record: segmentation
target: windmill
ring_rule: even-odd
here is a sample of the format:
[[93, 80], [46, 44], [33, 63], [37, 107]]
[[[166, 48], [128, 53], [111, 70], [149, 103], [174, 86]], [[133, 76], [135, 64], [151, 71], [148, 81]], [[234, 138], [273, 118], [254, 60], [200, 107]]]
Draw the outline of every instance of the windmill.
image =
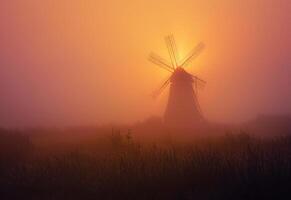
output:
[[170, 59], [170, 63], [166, 60], [154, 53], [149, 54], [149, 60], [156, 65], [162, 68], [170, 73], [170, 75], [157, 91], [153, 92], [153, 97], [156, 98], [161, 94], [168, 85], [170, 85], [168, 102], [166, 108], [164, 115], [164, 122], [168, 125], [183, 127], [187, 127], [199, 124], [204, 121], [204, 120], [198, 100], [197, 96], [198, 88], [204, 87], [206, 82], [198, 77], [187, 72], [185, 69], [202, 51], [205, 47], [203, 43], [199, 43], [185, 58], [181, 59], [179, 57], [176, 44], [173, 35], [168, 35], [165, 39]]

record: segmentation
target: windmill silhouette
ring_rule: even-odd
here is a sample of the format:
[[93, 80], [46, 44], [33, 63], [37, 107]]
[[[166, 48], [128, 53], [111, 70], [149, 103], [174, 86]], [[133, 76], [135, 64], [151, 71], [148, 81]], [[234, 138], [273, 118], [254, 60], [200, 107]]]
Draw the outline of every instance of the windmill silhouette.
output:
[[149, 54], [149, 60], [156, 65], [171, 73], [171, 74], [158, 90], [153, 93], [153, 97], [156, 98], [163, 92], [166, 87], [170, 84], [170, 88], [168, 101], [164, 115], [164, 122], [168, 125], [182, 127], [189, 127], [199, 124], [204, 121], [204, 120], [198, 100], [197, 96], [198, 88], [204, 87], [206, 82], [198, 77], [187, 72], [185, 68], [201, 53], [205, 46], [202, 42], [197, 45], [185, 58], [181, 59], [179, 57], [176, 44], [173, 35], [168, 35], [165, 39], [168, 51], [170, 58], [170, 63], [166, 60], [154, 53]]

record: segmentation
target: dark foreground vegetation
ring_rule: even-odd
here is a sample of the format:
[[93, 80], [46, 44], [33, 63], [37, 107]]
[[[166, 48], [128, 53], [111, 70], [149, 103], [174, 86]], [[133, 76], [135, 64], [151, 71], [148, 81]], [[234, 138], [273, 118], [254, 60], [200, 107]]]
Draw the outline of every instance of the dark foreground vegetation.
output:
[[122, 133], [114, 131], [110, 134], [99, 139], [93, 137], [84, 144], [72, 145], [61, 150], [54, 147], [49, 150], [39, 139], [35, 139], [36, 135], [27, 136], [17, 133], [13, 133], [2, 130], [0, 134], [1, 143], [0, 166], [0, 199], [77, 199], [123, 199], [143, 200], [157, 199], [161, 200], [220, 199], [291, 199], [291, 137], [287, 136], [274, 138], [262, 139], [254, 138], [245, 133], [235, 134], [227, 134], [218, 137], [199, 139], [184, 143], [176, 143], [172, 140], [167, 144], [143, 144], [134, 140], [130, 131]]

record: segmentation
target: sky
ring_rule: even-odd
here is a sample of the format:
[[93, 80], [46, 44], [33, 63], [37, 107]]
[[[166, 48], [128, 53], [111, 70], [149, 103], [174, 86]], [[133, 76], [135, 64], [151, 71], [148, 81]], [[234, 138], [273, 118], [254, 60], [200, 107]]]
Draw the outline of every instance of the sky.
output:
[[224, 122], [240, 122], [254, 118], [259, 114], [287, 114], [291, 112], [291, 57], [291, 0], [195, 0], [110, 0], [106, 1], [92, 0], [10, 0], [0, 2], [0, 127], [62, 126], [116, 123], [132, 123], [154, 115], [161, 116], [165, 108], [168, 93], [167, 89], [158, 99], [153, 100], [150, 95], [169, 76], [168, 72], [153, 65], [147, 59], [149, 52], [154, 51], [167, 59], [164, 37], [169, 34], [174, 34], [181, 55], [185, 55], [198, 43], [202, 41], [206, 44], [205, 50], [186, 70], [207, 81], [205, 88], [199, 92], [199, 99], [205, 118], [211, 121]]

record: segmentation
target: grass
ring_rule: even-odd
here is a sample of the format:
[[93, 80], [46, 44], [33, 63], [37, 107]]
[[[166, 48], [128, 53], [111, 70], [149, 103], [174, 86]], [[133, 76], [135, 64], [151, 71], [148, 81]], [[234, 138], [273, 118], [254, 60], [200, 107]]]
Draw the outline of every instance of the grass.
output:
[[[291, 185], [291, 137], [287, 136], [270, 139], [257, 139], [243, 133], [236, 135], [229, 134], [213, 138], [206, 138], [184, 143], [172, 143], [167, 146], [156, 144], [142, 144], [135, 142], [129, 132], [122, 134], [118, 131], [114, 131], [104, 139], [97, 139], [91, 142], [97, 148], [66, 148], [66, 151], [62, 151], [43, 154], [40, 149], [27, 141], [27, 137], [14, 135], [10, 138], [5, 135], [5, 140], [10, 140], [12, 148], [19, 146], [19, 152], [14, 151], [10, 156], [17, 156], [17, 159], [7, 159], [6, 155], [0, 158], [0, 188], [1, 199], [140, 199], [164, 199], [168, 200], [201, 199], [291, 199], [290, 189]], [[6, 152], [10, 152], [7, 147]]]

